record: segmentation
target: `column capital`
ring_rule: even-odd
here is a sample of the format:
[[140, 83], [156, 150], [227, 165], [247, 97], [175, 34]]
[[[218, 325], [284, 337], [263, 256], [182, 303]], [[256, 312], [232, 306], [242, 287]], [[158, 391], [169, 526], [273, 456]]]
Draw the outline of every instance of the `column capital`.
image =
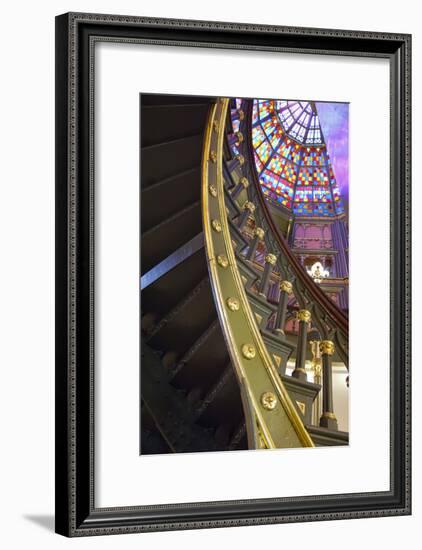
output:
[[271, 254], [267, 254], [265, 258], [265, 262], [270, 264], [274, 266], [275, 265], [277, 260], [277, 256], [273, 254], [269, 253]]
[[333, 342], [329, 340], [324, 340], [320, 342], [320, 350], [322, 354], [325, 354], [331, 356], [333, 355], [335, 351], [335, 347], [334, 342]]
[[254, 212], [256, 207], [255, 206], [251, 201], [247, 201], [243, 204], [243, 208], [244, 210], [248, 210], [252, 213]]
[[291, 294], [293, 290], [293, 288], [292, 283], [286, 280], [282, 280], [281, 282], [280, 280], [280, 291], [285, 292], [287, 293], [285, 294]]
[[331, 420], [337, 421], [336, 415], [332, 412], [328, 411], [324, 412], [323, 411], [322, 418], [323, 418]]
[[298, 311], [297, 316], [298, 320], [301, 321], [308, 323], [311, 321], [312, 316], [310, 311], [305, 309], [302, 309]]
[[244, 187], [244, 189], [248, 188], [249, 184], [249, 182], [247, 178], [243, 176], [239, 179], [239, 183]]
[[265, 230], [260, 227], [256, 227], [254, 231], [254, 236], [258, 237], [261, 240], [263, 240], [265, 235]]

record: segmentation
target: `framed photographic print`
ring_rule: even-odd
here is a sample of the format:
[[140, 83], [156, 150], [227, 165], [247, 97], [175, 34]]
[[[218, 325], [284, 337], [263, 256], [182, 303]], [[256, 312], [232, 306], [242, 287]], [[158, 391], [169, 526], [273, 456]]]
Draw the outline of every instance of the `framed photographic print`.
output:
[[56, 532], [74, 536], [410, 514], [410, 64], [410, 35], [69, 13], [56, 18]]

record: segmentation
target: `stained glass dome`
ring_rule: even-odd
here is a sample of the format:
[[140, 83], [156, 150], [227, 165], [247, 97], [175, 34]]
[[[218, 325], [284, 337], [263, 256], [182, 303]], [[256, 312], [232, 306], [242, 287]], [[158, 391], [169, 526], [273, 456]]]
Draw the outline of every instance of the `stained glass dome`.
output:
[[314, 102], [262, 100], [254, 100], [252, 126], [252, 138], [256, 167], [263, 191], [269, 199], [291, 210], [298, 216], [332, 216], [341, 214], [344, 210], [341, 197], [323, 135], [316, 107]]

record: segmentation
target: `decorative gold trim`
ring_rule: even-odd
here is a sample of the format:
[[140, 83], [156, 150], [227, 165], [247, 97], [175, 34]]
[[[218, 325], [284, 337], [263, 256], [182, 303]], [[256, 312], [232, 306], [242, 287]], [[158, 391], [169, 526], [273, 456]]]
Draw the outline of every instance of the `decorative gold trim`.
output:
[[311, 317], [311, 312], [305, 309], [302, 309], [297, 312], [297, 318], [300, 322], [301, 321], [308, 323], [311, 321], [312, 315]]
[[214, 197], [214, 198], [217, 197], [217, 188], [213, 185], [209, 185], [209, 191], [210, 195]]
[[306, 369], [301, 367], [298, 367], [294, 369], [294, 372], [300, 372], [306, 374], [307, 374], [307, 373]]
[[248, 210], [252, 213], [254, 212], [256, 207], [255, 206], [251, 201], [246, 201], [243, 205], [243, 210]]
[[272, 354], [274, 360], [278, 368], [279, 366], [280, 368], [281, 362], [281, 356], [280, 356], [276, 354]]
[[213, 230], [219, 233], [222, 231], [222, 227], [220, 221], [216, 219], [213, 219], [211, 223]]
[[271, 254], [267, 254], [265, 258], [265, 262], [270, 264], [274, 266], [275, 265], [277, 260], [277, 256], [274, 256], [276, 255], [269, 253]]
[[212, 150], [209, 157], [212, 162], [215, 163], [217, 162], [217, 155], [215, 151], [213, 150]]
[[249, 182], [247, 178], [243, 176], [239, 179], [239, 183], [245, 188], [243, 189], [247, 189], [249, 185]]
[[263, 240], [265, 236], [265, 232], [263, 228], [259, 227], [256, 227], [254, 231], [254, 236], [256, 236], [261, 240]]
[[292, 283], [286, 280], [284, 280], [280, 282], [280, 291], [285, 292], [290, 295], [291, 294], [293, 290], [293, 286]]
[[219, 122], [218, 120], [214, 120], [213, 123], [213, 130], [216, 132], [218, 132], [219, 128]]
[[235, 133], [235, 135], [239, 143], [242, 143], [244, 139], [242, 132], [239, 131]]
[[242, 347], [242, 354], [245, 358], [249, 360], [252, 359], [256, 356], [256, 351], [255, 347], [251, 344], [243, 344]]
[[[229, 99], [215, 103], [211, 110], [205, 136], [202, 169], [202, 180], [203, 190], [207, 190], [209, 184], [217, 186], [217, 200], [210, 201], [208, 192], [202, 191], [202, 205], [205, 246], [212, 289], [218, 314], [230, 356], [239, 384], [245, 418], [249, 448], [261, 448], [261, 437], [267, 448], [314, 446], [297, 410], [282, 382], [263, 340], [249, 303], [239, 270], [237, 265], [227, 218], [223, 177], [223, 150], [225, 126], [222, 122], [226, 119]], [[261, 406], [260, 397], [267, 391], [273, 392], [280, 404], [274, 411], [267, 411]], [[226, 303], [227, 296], [235, 296], [239, 300], [240, 308], [235, 317], [236, 323]], [[254, 357], [247, 359], [243, 354], [242, 349], [246, 342], [255, 349]], [[219, 219], [222, 225], [222, 233], [212, 232], [211, 219]], [[227, 269], [219, 269], [218, 257], [224, 255], [227, 259]], [[207, 162], [211, 149], [217, 151], [217, 160], [215, 164]], [[213, 130], [213, 121], [216, 117], [220, 121], [218, 135]]]
[[274, 393], [273, 393], [269, 391], [264, 393], [263, 393], [260, 400], [262, 405], [265, 410], [271, 411], [275, 409], [277, 405], [278, 402], [276, 397]]
[[224, 269], [228, 267], [229, 263], [229, 262], [226, 256], [222, 254], [221, 254], [217, 256], [217, 261], [218, 265]]
[[259, 326], [261, 326], [261, 325], [263, 318], [259, 313], [255, 312], [255, 317]]
[[306, 408], [306, 404], [303, 402], [296, 400], [296, 403], [299, 409], [304, 416], [305, 414]]
[[323, 412], [322, 417], [334, 420], [337, 420], [337, 418], [333, 412]]
[[257, 428], [258, 438], [258, 448], [261, 449], [266, 449], [268, 448], [262, 430], [258, 424]]
[[335, 351], [335, 347], [334, 342], [333, 342], [329, 340], [324, 340], [320, 342], [320, 350], [322, 354], [325, 354], [331, 356], [333, 355]]
[[233, 297], [229, 297], [226, 301], [227, 307], [232, 311], [239, 311], [240, 307], [240, 305], [239, 300]]
[[243, 155], [239, 154], [234, 158], [236, 158], [241, 166], [244, 164], [245, 160]]
[[244, 120], [244, 111], [242, 109], [238, 109], [238, 113], [239, 119], [240, 121]]

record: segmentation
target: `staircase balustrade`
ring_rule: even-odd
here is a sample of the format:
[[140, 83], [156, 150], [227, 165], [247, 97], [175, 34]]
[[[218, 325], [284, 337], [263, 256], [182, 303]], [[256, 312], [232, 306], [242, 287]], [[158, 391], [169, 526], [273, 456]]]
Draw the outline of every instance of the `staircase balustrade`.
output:
[[[244, 229], [256, 210], [252, 200], [245, 201], [241, 208], [237, 207], [237, 223], [231, 233], [229, 225], [231, 204], [226, 197], [223, 158], [228, 99], [221, 98], [212, 106], [206, 129], [202, 168], [202, 206], [205, 246], [211, 283], [221, 325], [225, 335], [228, 349], [241, 391], [249, 448], [271, 448], [315, 446], [274, 365], [259, 329], [256, 316], [251, 308], [245, 287], [246, 274], [242, 276], [236, 258], [240, 230]], [[271, 272], [277, 261], [276, 257], [269, 253], [260, 284], [261, 291], [267, 290]], [[245, 167], [245, 157], [239, 152], [229, 167], [230, 171]], [[238, 189], [229, 180], [227, 188], [234, 190]], [[238, 140], [239, 147], [244, 146], [245, 140]]]
[[[322, 377], [317, 373], [317, 380], [322, 381], [322, 414], [319, 420], [319, 425], [330, 430], [337, 430], [338, 426], [333, 407], [332, 360], [335, 353], [340, 361], [348, 367], [348, 319], [332, 300], [327, 296], [309, 276], [294, 255], [285, 239], [272, 218], [259, 182], [255, 168], [252, 141], [252, 101], [243, 99], [239, 115], [235, 113], [233, 118], [238, 121], [238, 126], [242, 139], [237, 141], [234, 133], [230, 141], [236, 144], [234, 161], [227, 162], [230, 176], [234, 181], [228, 182], [227, 189], [231, 189], [231, 196], [236, 202], [243, 201], [243, 211], [239, 218], [238, 227], [249, 240], [249, 244], [244, 253], [244, 259], [253, 264], [258, 261], [257, 254], [258, 246], [264, 244], [264, 266], [259, 266], [257, 272], [262, 273], [256, 288], [258, 295], [268, 301], [270, 280], [275, 279], [279, 285], [280, 291], [276, 314], [272, 318], [272, 333], [285, 340], [285, 325], [294, 313], [299, 324], [296, 346], [296, 359], [292, 377], [306, 382], [307, 376], [305, 367], [308, 345], [308, 332], [311, 326], [315, 327], [323, 339], [319, 344], [319, 350], [322, 361]], [[288, 311], [288, 303], [293, 298], [296, 304], [296, 311]], [[255, 225], [253, 232], [244, 230], [252, 220]], [[314, 403], [318, 408], [319, 399]], [[332, 244], [327, 241], [327, 246]]]

